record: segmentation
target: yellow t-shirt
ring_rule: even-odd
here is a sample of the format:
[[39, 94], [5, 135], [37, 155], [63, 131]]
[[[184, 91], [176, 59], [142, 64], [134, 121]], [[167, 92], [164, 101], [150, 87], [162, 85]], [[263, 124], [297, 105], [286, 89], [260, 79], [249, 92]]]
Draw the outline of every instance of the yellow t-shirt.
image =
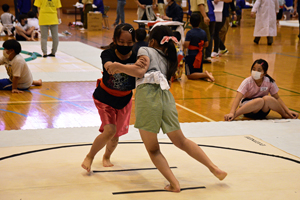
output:
[[199, 5], [202, 4], [204, 4], [205, 8], [205, 10], [206, 14], [209, 10], [208, 9], [207, 1], [205, 0], [190, 0], [191, 11], [193, 12], [200, 11], [199, 9]]
[[52, 25], [59, 24], [57, 14], [57, 8], [63, 7], [61, 5], [61, 1], [59, 0], [35, 0], [35, 1], [34, 5], [40, 8], [39, 17], [39, 25]]

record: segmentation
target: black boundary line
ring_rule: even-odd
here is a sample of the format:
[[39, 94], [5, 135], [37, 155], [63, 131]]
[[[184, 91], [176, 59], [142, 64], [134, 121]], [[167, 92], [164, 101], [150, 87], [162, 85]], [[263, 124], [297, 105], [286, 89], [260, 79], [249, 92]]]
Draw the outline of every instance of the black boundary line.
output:
[[[198, 144], [198, 146], [206, 147], [223, 149], [230, 150], [238, 151], [243, 152], [250, 153], [267, 156], [279, 158], [287, 160], [300, 164], [300, 161], [290, 158], [282, 156], [271, 154], [263, 153], [254, 151], [239, 149], [232, 148], [226, 147], [217, 146], [209, 145], [204, 145]], [[28, 154], [40, 152], [45, 151], [58, 149], [71, 147], [88, 146], [92, 145], [92, 143], [89, 143], [87, 144], [66, 145], [54, 147], [35, 150], [30, 151], [14, 154], [8, 156], [2, 157], [0, 157], [0, 161], [3, 160], [11, 158]], [[119, 142], [119, 144], [143, 144], [143, 142]], [[168, 142], [159, 142], [159, 144], [172, 144], [174, 143]]]
[[[129, 169], [115, 170], [105, 170], [101, 171], [97, 170], [91, 171], [94, 173], [110, 172], [119, 172], [130, 171], [134, 171], [149, 170], [157, 170], [157, 168], [137, 168], [135, 169]], [[178, 167], [170, 167], [170, 169], [174, 169]]]
[[[171, 192], [166, 190], [160, 189], [156, 190], [144, 190], [132, 191], [116, 192], [111, 193], [114, 195], [125, 194], [140, 193], [158, 192]], [[203, 186], [199, 186], [201, 187], [193, 187], [181, 188], [181, 191], [186, 190], [200, 189], [204, 189], [207, 187]]]

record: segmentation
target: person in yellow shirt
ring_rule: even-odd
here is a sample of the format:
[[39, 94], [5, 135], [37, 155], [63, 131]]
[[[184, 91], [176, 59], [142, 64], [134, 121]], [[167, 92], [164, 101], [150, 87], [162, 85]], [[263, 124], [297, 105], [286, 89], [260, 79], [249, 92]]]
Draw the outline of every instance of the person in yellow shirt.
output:
[[[41, 34], [41, 48], [43, 53], [43, 57], [52, 56], [50, 57], [55, 57], [55, 54], [57, 51], [59, 41], [58, 36], [58, 26], [61, 22], [60, 15], [61, 1], [59, 0], [35, 0], [34, 5], [34, 6], [38, 7], [39, 18], [39, 22]], [[49, 27], [51, 32], [52, 38], [52, 49], [50, 54], [47, 54], [47, 47], [48, 31]]]

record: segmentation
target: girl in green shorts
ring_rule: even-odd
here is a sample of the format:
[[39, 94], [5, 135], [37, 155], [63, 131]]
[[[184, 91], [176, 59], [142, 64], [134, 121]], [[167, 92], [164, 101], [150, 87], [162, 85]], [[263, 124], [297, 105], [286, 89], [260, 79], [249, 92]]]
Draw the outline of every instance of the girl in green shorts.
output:
[[135, 102], [136, 118], [135, 127], [139, 129], [140, 134], [150, 157], [154, 164], [162, 174], [170, 183], [164, 189], [174, 192], [180, 192], [180, 186], [178, 181], [172, 172], [165, 158], [161, 152], [157, 138], [157, 134], [161, 128], [164, 133], [166, 133], [174, 145], [186, 152], [192, 157], [206, 166], [218, 179], [222, 180], [226, 177], [227, 173], [218, 168], [208, 157], [198, 145], [184, 136], [180, 128], [175, 102], [174, 98], [169, 90], [170, 86], [170, 78], [174, 75], [178, 65], [176, 49], [174, 45], [177, 41], [170, 28], [163, 26], [157, 26], [150, 32], [149, 43], [148, 47], [142, 47], [139, 49], [137, 62], [133, 65], [124, 65], [119, 63], [115, 63], [107, 68], [108, 73], [113, 74], [122, 72], [139, 78], [136, 83], [137, 86], [135, 98]]

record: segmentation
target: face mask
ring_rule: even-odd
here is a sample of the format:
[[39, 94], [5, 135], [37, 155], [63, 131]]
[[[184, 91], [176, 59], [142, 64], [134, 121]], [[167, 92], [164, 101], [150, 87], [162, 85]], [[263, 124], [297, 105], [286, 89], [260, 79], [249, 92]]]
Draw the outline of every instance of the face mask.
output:
[[117, 45], [117, 50], [120, 54], [125, 55], [129, 54], [132, 49], [133, 46], [123, 46]]
[[252, 76], [254, 80], [259, 80], [261, 78], [261, 74], [263, 73], [256, 71], [252, 71], [251, 73], [251, 77]]
[[165, 5], [168, 5], [168, 1], [166, 0], [164, 0]]
[[6, 50], [3, 50], [3, 56], [8, 59], [10, 55], [8, 54], [7, 54]]

